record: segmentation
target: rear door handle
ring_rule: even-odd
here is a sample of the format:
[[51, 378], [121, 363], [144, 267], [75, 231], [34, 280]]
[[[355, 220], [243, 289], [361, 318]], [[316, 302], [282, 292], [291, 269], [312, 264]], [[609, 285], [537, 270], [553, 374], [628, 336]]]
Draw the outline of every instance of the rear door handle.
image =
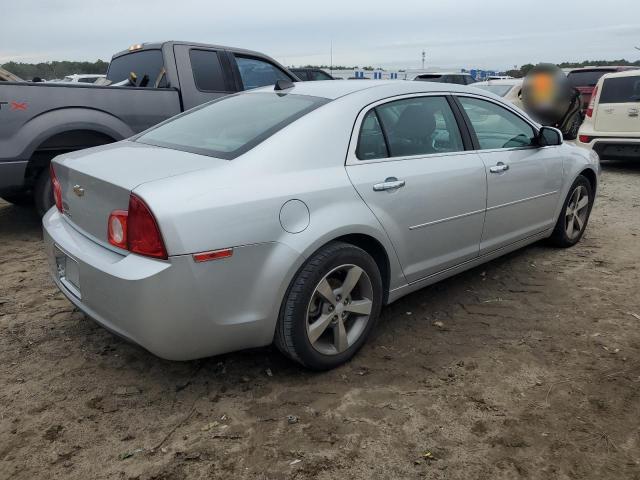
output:
[[388, 177], [383, 183], [374, 184], [373, 189], [375, 191], [385, 191], [396, 190], [400, 188], [405, 186], [405, 180], [399, 180], [395, 177]]
[[504, 162], [499, 162], [494, 166], [490, 167], [490, 169], [489, 169], [491, 173], [500, 173], [508, 170], [509, 169], [509, 165], [502, 163]]

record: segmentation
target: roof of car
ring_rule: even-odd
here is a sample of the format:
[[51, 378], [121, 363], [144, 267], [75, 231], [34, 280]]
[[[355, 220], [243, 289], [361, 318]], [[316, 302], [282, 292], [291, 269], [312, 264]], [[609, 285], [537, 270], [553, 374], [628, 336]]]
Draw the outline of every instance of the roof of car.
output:
[[631, 70], [639, 68], [635, 66], [586, 66], [588, 67], [583, 67], [572, 69], [569, 73], [585, 71], [597, 71], [601, 70], [616, 71], [624, 71]]
[[241, 53], [253, 55], [258, 55], [262, 57], [269, 58], [268, 56], [260, 52], [234, 47], [212, 44], [185, 41], [167, 40], [168, 41], [151, 42], [147, 42], [133, 45], [133, 46], [125, 50], [115, 53], [112, 58], [114, 59], [117, 57], [138, 51], [144, 50], [161, 49], [166, 45], [187, 45], [195, 47], [207, 48], [211, 48], [219, 50], [228, 50], [237, 53]]
[[640, 69], [635, 69], [637, 70], [627, 70], [609, 73], [605, 74], [604, 78], [608, 79], [609, 78], [616, 78], [623, 77], [636, 76], [640, 76]]
[[[333, 100], [350, 94], [366, 90], [380, 89], [385, 91], [380, 93], [386, 96], [400, 95], [413, 93], [446, 92], [471, 92], [486, 95], [486, 91], [471, 89], [467, 86], [455, 84], [432, 82], [417, 82], [401, 80], [372, 80], [365, 82], [343, 80], [339, 81], [331, 80], [309, 82], [296, 82], [292, 88], [281, 92], [320, 97]], [[274, 91], [274, 86], [270, 86], [252, 90], [246, 93]]]
[[522, 78], [512, 78], [510, 79], [497, 79], [484, 81], [473, 84], [474, 86], [487, 85], [518, 85], [524, 82]]

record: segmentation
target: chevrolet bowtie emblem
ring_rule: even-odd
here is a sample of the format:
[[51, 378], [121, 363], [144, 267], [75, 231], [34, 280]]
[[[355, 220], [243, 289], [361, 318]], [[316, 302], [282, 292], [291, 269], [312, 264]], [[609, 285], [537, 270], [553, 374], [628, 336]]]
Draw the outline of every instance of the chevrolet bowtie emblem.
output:
[[84, 188], [79, 185], [74, 185], [73, 190], [75, 194], [79, 197], [81, 197], [83, 196], [85, 192]]

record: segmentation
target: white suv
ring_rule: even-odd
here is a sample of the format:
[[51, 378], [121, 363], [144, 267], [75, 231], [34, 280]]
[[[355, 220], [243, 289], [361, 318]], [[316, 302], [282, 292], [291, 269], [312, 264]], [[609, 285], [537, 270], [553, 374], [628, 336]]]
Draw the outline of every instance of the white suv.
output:
[[640, 159], [640, 70], [622, 72], [606, 74], [598, 81], [586, 113], [586, 117], [579, 131], [578, 143], [594, 150], [604, 159]]

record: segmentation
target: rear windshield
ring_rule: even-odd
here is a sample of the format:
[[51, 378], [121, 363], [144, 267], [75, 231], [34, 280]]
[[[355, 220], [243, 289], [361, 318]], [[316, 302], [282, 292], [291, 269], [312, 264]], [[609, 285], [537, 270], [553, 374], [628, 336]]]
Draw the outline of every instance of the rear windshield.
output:
[[113, 83], [117, 83], [128, 79], [131, 72], [135, 73], [139, 82], [147, 75], [149, 80], [148, 85], [153, 86], [158, 78], [164, 66], [162, 53], [160, 49], [155, 50], [143, 50], [118, 57], [112, 60], [109, 66], [107, 74], [107, 79]]
[[492, 93], [501, 97], [504, 97], [513, 87], [513, 85], [473, 85], [476, 87]]
[[603, 89], [600, 98], [600, 103], [627, 103], [640, 102], [640, 76], [631, 76], [627, 77], [611, 78], [603, 80]]
[[136, 138], [137, 142], [180, 150], [230, 160], [246, 152], [289, 124], [329, 101], [328, 99], [310, 96], [270, 93], [250, 93], [231, 95], [199, 107], [165, 122]]
[[602, 76], [607, 73], [613, 72], [614, 70], [598, 69], [600, 70], [590, 70], [570, 72], [567, 76], [569, 83], [572, 87], [594, 87]]

